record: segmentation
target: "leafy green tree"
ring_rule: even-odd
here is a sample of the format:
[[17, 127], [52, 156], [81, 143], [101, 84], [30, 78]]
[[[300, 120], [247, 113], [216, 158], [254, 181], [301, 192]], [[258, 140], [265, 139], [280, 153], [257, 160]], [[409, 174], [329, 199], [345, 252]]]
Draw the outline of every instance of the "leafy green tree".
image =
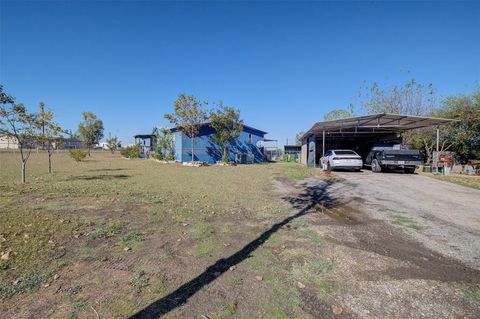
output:
[[40, 110], [39, 114], [39, 118], [41, 130], [40, 139], [42, 143], [43, 149], [47, 150], [48, 158], [48, 172], [52, 174], [52, 163], [51, 158], [53, 153], [54, 147], [58, 147], [59, 139], [62, 129], [58, 124], [54, 122], [54, 115], [53, 111], [45, 109], [45, 102], [40, 102], [39, 106]]
[[0, 84], [0, 134], [6, 136], [16, 141], [20, 152], [21, 164], [21, 182], [25, 184], [26, 178], [26, 165], [32, 150], [38, 140], [40, 124], [38, 114], [28, 112], [23, 104], [16, 104], [14, 98], [3, 91], [3, 86]]
[[162, 128], [157, 128], [155, 136], [155, 157], [160, 160], [174, 160], [174, 142], [172, 133], [170, 129], [164, 127]]
[[186, 95], [182, 93], [178, 97], [174, 104], [174, 112], [171, 114], [165, 114], [165, 118], [177, 127], [191, 139], [191, 160], [194, 161], [194, 139], [198, 134], [202, 123], [204, 123], [207, 119], [207, 113], [201, 108], [207, 103], [201, 101], [192, 95]]
[[104, 131], [103, 122], [99, 119], [97, 117], [94, 113], [90, 112], [82, 112], [83, 121], [78, 125], [78, 132], [81, 138], [87, 147], [88, 151], [88, 155], [90, 156], [91, 147], [98, 143], [102, 139], [104, 135]]
[[441, 107], [434, 115], [442, 117], [458, 120], [445, 127], [444, 135], [447, 137], [452, 145], [452, 149], [458, 154], [463, 161], [470, 159], [480, 159], [480, 86], [472, 94], [449, 97], [444, 100]]
[[[444, 99], [440, 107], [428, 115], [435, 117], [454, 119], [458, 120], [448, 125], [439, 126], [440, 133], [439, 148], [440, 152], [451, 150], [455, 151], [463, 162], [469, 159], [480, 159], [480, 89], [478, 89], [470, 95], [463, 95], [448, 97]], [[404, 139], [406, 143], [411, 144], [416, 148], [423, 149], [427, 157], [427, 162], [431, 161], [433, 152], [436, 147], [436, 128], [432, 127], [409, 131], [404, 133]]]
[[327, 121], [342, 119], [348, 118], [354, 116], [353, 107], [354, 106], [350, 105], [348, 110], [346, 109], [335, 109], [329, 112], [324, 115], [324, 120]]
[[[403, 139], [404, 143], [411, 145], [416, 149], [423, 151], [423, 152], [426, 157], [425, 159], [426, 163], [432, 163], [433, 159], [433, 153], [436, 149], [436, 127], [427, 127], [423, 128], [404, 132], [403, 135]], [[445, 126], [440, 126], [438, 129], [440, 130], [439, 149], [439, 153], [450, 150], [453, 144], [450, 139], [447, 133], [446, 134], [447, 130]]]
[[110, 138], [106, 140], [108, 149], [110, 150], [113, 155], [118, 148], [120, 143], [120, 142], [117, 136], [113, 136], [115, 137], [110, 137]]
[[306, 132], [301, 131], [303, 132], [299, 132], [298, 135], [297, 133], [295, 138], [296, 144], [297, 145], [301, 145], [302, 143], [302, 138], [305, 133]]
[[210, 113], [210, 124], [216, 131], [212, 138], [218, 146], [222, 149], [222, 159], [224, 162], [228, 162], [228, 148], [231, 142], [235, 140], [239, 136], [243, 129], [243, 122], [240, 118], [240, 111], [232, 107], [223, 106], [223, 102], [220, 102], [218, 109]]

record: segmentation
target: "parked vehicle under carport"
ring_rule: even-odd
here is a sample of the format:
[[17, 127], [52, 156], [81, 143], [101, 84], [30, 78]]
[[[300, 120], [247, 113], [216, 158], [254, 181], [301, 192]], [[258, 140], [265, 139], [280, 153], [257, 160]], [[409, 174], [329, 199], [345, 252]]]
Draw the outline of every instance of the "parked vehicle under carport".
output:
[[[313, 167], [322, 166], [321, 159], [329, 149], [344, 149], [353, 150], [365, 160], [367, 156], [374, 146], [387, 145], [403, 144], [403, 133], [420, 128], [431, 127], [437, 127], [437, 133], [439, 125], [446, 125], [455, 121], [450, 119], [416, 116], [401, 114], [389, 114], [383, 113], [319, 122], [315, 123], [302, 137], [301, 159], [301, 163]], [[408, 166], [406, 170], [412, 170]], [[441, 136], [437, 134], [437, 139]]]
[[325, 168], [330, 171], [337, 169], [341, 169], [350, 170], [360, 171], [363, 166], [362, 158], [355, 152], [351, 150], [330, 150], [326, 152], [325, 156], [321, 158], [321, 163], [325, 164]]
[[388, 169], [392, 170], [403, 169], [405, 173], [413, 174], [417, 166], [423, 164], [423, 159], [419, 150], [408, 150], [396, 149], [385, 147], [374, 147], [370, 152], [365, 160], [365, 166], [370, 166], [372, 171], [377, 173]]

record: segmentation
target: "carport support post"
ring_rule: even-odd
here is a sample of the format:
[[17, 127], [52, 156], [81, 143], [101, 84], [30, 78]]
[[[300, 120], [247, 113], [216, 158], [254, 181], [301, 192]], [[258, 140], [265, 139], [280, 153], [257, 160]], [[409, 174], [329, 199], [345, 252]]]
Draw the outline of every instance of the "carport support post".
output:
[[439, 152], [439, 129], [437, 126], [436, 133], [436, 147], [435, 164], [435, 171], [438, 175], [438, 170]]
[[[325, 155], [325, 130], [323, 130], [322, 137], [322, 157], [326, 156]], [[322, 170], [325, 170], [325, 168], [323, 164], [321, 159], [320, 158], [320, 163], [319, 163]]]
[[322, 139], [322, 158], [325, 154], [325, 130], [323, 130]]

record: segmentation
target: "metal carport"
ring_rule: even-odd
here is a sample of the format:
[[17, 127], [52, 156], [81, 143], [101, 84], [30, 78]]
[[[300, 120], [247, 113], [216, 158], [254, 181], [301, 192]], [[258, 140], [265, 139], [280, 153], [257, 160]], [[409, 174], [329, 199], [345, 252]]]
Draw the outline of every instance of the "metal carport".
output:
[[437, 151], [438, 147], [439, 132], [438, 126], [450, 123], [455, 120], [450, 119], [418, 116], [395, 114], [383, 113], [329, 121], [317, 122], [302, 136], [302, 145], [301, 162], [306, 165], [311, 166], [317, 166], [321, 157], [329, 149], [339, 148], [352, 149], [356, 151], [363, 157], [367, 155], [373, 145], [381, 143], [402, 143], [402, 133], [409, 130], [427, 127], [437, 127]]

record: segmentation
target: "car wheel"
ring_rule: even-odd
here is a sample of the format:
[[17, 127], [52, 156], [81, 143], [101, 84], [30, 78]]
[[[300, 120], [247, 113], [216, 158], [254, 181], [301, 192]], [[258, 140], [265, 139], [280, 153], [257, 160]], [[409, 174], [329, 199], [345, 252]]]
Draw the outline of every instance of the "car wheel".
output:
[[372, 172], [379, 173], [377, 172], [381, 172], [381, 168], [377, 160], [375, 158], [372, 162], [371, 166], [372, 170]]

